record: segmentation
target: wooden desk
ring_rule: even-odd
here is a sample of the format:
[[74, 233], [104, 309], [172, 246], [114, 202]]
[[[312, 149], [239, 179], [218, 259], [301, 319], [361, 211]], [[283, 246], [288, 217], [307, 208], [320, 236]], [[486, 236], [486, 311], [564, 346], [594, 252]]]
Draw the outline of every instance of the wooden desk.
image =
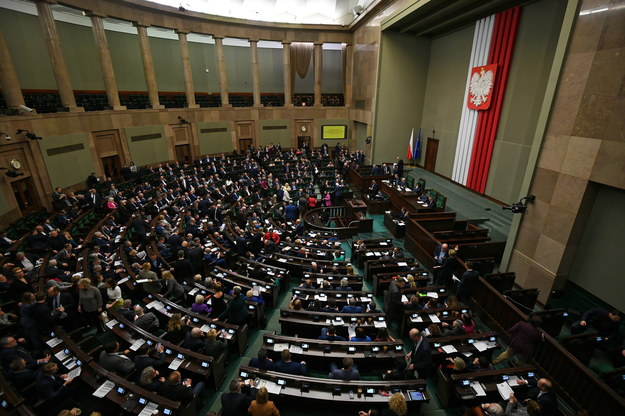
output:
[[405, 222], [394, 218], [393, 214], [388, 212], [384, 212], [384, 225], [394, 237], [399, 238], [403, 238], [406, 233], [406, 226]]
[[[309, 338], [316, 338], [321, 334], [321, 329], [329, 326], [328, 319], [335, 325], [337, 333], [345, 338], [349, 338], [348, 329], [348, 324], [356, 324], [359, 319], [361, 322], [360, 326], [364, 329], [366, 334], [373, 337], [378, 332], [373, 321], [385, 321], [385, 313], [342, 314], [327, 312], [317, 312], [302, 310], [281, 309], [279, 321], [281, 325], [281, 333], [287, 335], [297, 335]], [[336, 317], [340, 317], [343, 321], [337, 321]]]

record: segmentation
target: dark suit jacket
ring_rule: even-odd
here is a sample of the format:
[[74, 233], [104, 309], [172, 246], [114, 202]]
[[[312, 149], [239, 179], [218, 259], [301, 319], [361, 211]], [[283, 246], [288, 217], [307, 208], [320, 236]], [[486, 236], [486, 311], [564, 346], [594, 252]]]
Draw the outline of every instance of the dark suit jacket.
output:
[[186, 333], [185, 338], [182, 344], [182, 347], [199, 353], [203, 353], [205, 346], [205, 338], [196, 338], [192, 337], [191, 331]]
[[193, 392], [192, 387], [188, 387], [180, 383], [173, 385], [166, 381], [167, 382], [162, 383], [159, 389], [161, 394], [165, 397], [175, 401], [179, 401], [185, 405], [191, 402], [194, 396]]
[[[255, 395], [255, 389], [250, 389], [244, 387], [240, 393], [223, 393], [221, 397], [222, 408], [221, 415], [224, 416], [247, 416], [247, 411]], [[246, 392], [243, 390], [249, 390]]]
[[160, 324], [158, 319], [152, 312], [148, 312], [134, 321], [134, 325], [146, 331], [150, 332], [155, 329], [158, 328]]
[[193, 278], [194, 274], [194, 269], [192, 264], [190, 260], [186, 259], [181, 259], [173, 263], [172, 266], [174, 269], [173, 273], [176, 279], [180, 280], [184, 280]]
[[291, 361], [287, 362], [279, 361], [274, 364], [273, 371], [281, 372], [294, 375], [301, 375], [305, 376], [307, 373], [307, 367], [303, 364]]
[[43, 373], [39, 373], [36, 379], [35, 385], [37, 393], [39, 397], [48, 401], [59, 399], [63, 395], [67, 388], [64, 385], [64, 381], [58, 375], [50, 376], [44, 375]]
[[115, 353], [109, 353], [102, 351], [99, 357], [99, 364], [104, 368], [109, 371], [111, 371], [121, 375], [126, 375], [130, 373], [136, 367], [132, 360], [124, 358], [119, 355]]
[[423, 337], [418, 349], [416, 349], [416, 344], [413, 346], [411, 358], [409, 363], [413, 364], [414, 370], [418, 372], [419, 378], [425, 378], [432, 374], [434, 370], [434, 365], [431, 356], [431, 348], [427, 338]]

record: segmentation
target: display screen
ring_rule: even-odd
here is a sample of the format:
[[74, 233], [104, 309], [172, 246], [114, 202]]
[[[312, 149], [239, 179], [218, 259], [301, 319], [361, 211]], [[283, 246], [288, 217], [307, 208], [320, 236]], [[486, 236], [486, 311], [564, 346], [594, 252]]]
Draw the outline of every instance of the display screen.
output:
[[322, 131], [321, 138], [325, 140], [342, 140], [347, 139], [347, 125], [322, 125]]
[[411, 401], [412, 400], [420, 400], [420, 401], [424, 400], [424, 396], [422, 392], [416, 391], [410, 391], [409, 393]]

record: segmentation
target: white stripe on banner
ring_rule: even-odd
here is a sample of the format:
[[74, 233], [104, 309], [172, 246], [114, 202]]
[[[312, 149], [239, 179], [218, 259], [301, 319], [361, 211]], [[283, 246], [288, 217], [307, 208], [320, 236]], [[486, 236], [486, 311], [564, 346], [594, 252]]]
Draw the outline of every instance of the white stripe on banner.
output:
[[470, 61], [468, 71], [464, 98], [462, 104], [462, 110], [452, 176], [453, 180], [466, 186], [466, 184], [476, 130], [478, 115], [478, 111], [469, 109], [467, 105], [469, 87], [471, 71], [473, 67], [479, 66], [487, 64], [495, 18], [495, 14], [477, 21], [474, 36]]

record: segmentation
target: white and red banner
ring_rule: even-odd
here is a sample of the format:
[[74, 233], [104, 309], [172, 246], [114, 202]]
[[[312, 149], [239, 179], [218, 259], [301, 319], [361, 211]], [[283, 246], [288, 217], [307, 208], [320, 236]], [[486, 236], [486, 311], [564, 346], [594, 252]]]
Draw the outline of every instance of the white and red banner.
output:
[[467, 78], [467, 86], [464, 99], [452, 174], [452, 179], [480, 193], [485, 191], [507, 81], [517, 32], [521, 9], [517, 6], [476, 22], [472, 49]]

